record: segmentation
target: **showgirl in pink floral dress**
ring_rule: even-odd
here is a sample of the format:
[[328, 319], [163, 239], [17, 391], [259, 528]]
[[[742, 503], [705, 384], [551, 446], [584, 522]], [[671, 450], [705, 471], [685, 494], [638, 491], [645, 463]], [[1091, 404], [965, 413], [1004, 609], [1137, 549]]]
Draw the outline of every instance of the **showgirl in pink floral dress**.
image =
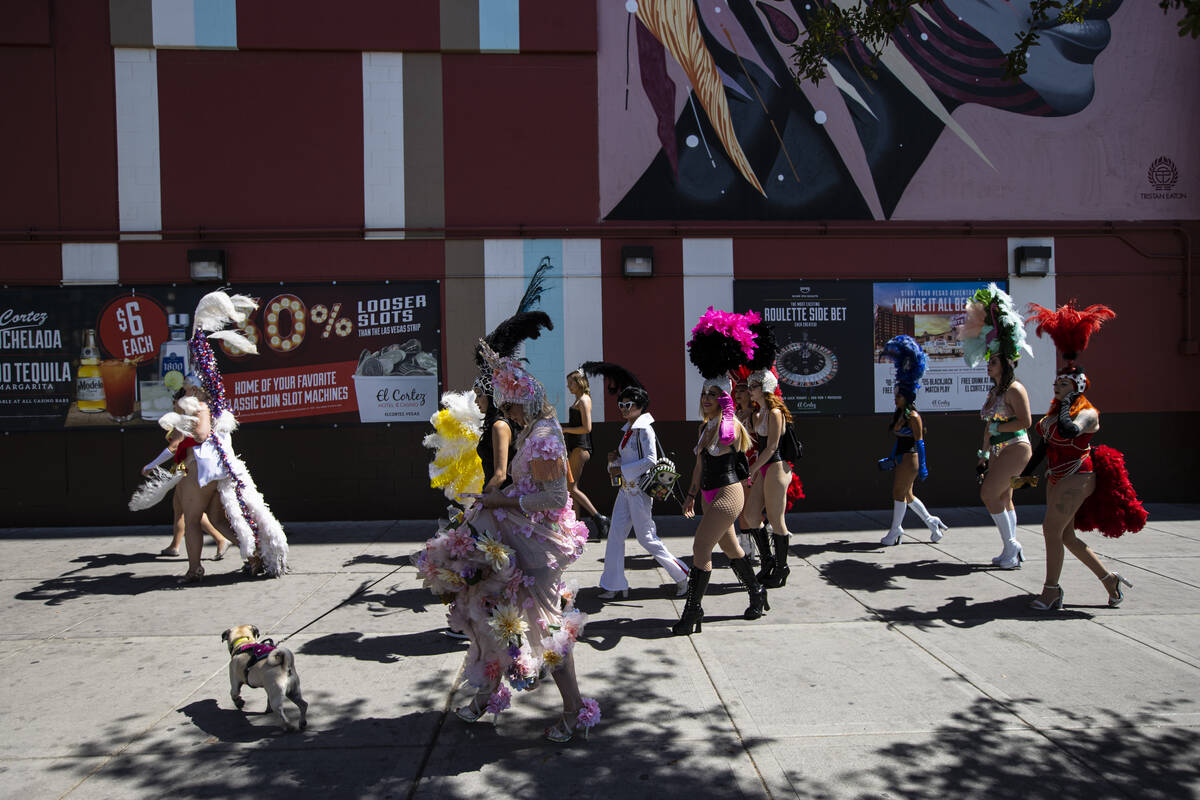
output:
[[563, 571], [581, 555], [588, 536], [587, 527], [575, 517], [567, 488], [566, 473], [567, 454], [561, 430], [540, 383], [512, 359], [499, 359], [491, 351], [494, 402], [523, 429], [517, 440], [511, 485], [482, 496], [463, 516], [429, 540], [416, 562], [427, 587], [450, 602], [449, 625], [466, 633], [471, 641], [465, 664], [465, 678], [477, 691], [470, 704], [455, 711], [462, 720], [473, 723], [486, 713], [497, 713], [508, 707], [512, 690], [530, 690], [543, 672], [551, 673], [563, 697], [563, 719], [545, 733], [553, 741], [568, 741], [578, 728], [585, 731], [599, 720], [598, 704], [579, 695], [571, 652], [587, 618], [572, 606], [573, 598], [562, 581]]

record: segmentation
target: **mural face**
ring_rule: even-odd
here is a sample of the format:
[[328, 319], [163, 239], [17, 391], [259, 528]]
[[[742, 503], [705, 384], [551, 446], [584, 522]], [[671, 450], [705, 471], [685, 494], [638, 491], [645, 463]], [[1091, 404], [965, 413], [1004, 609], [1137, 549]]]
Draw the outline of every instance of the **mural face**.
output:
[[[815, 6], [835, 0], [630, 0], [624, 4], [601, 1], [601, 114], [616, 114], [624, 125], [601, 127], [621, 140], [621, 149], [606, 152], [624, 181], [602, 196], [607, 219], [891, 219], [906, 190], [940, 138], [949, 131], [983, 164], [997, 169], [988, 154], [951, 112], [970, 103], [1029, 118], [1073, 115], [1088, 107], [1094, 96], [1093, 62], [1110, 42], [1109, 17], [1121, 6], [1121, 0], [1101, 4], [1084, 23], [1046, 28], [1029, 56], [1029, 70], [1019, 81], [1005, 79], [1005, 51], [1014, 47], [1031, 3], [1021, 0], [935, 0], [910, 16], [874, 68], [878, 78], [867, 78], [870, 55], [860, 45], [831, 60], [820, 86], [794, 82], [790, 54]], [[605, 101], [624, 87], [624, 112]]]

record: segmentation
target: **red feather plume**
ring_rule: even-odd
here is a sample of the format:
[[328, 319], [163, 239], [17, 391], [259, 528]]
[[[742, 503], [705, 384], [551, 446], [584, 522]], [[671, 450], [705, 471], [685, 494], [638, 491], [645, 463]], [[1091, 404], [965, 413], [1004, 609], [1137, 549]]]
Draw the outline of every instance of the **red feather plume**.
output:
[[1036, 333], [1040, 336], [1044, 332], [1048, 334], [1066, 359], [1072, 360], [1087, 347], [1090, 338], [1101, 326], [1106, 321], [1116, 317], [1115, 312], [1109, 307], [1099, 304], [1093, 305], [1081, 310], [1074, 307], [1074, 299], [1054, 310], [1032, 303], [1028, 306], [1033, 313], [1028, 321], [1037, 321]]

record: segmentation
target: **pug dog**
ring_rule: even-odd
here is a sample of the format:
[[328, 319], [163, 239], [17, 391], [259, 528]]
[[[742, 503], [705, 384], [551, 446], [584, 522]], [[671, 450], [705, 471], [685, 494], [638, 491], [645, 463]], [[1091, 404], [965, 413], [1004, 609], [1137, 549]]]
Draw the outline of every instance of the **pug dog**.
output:
[[[286, 647], [276, 646], [269, 640], [258, 642], [259, 628], [251, 625], [239, 625], [226, 630], [221, 637], [226, 644], [231, 657], [229, 668], [232, 702], [240, 710], [245, 702], [240, 696], [241, 686], [247, 685], [253, 688], [266, 688], [269, 707], [276, 715], [281, 725], [290, 732], [305, 729], [308, 703], [302, 697], [298, 675], [295, 669], [293, 653]], [[283, 697], [289, 698], [300, 710], [299, 725], [289, 720], [283, 709]]]

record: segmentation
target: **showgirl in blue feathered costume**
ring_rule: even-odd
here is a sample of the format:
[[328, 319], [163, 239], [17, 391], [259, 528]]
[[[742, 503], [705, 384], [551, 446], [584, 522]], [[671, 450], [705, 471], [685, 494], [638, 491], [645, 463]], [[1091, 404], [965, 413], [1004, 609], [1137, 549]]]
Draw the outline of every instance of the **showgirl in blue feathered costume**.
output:
[[881, 542], [885, 545], [898, 545], [904, 533], [901, 523], [908, 508], [912, 509], [929, 529], [931, 542], [939, 542], [948, 528], [938, 517], [931, 515], [912, 491], [917, 477], [924, 481], [928, 476], [922, 418], [915, 407], [916, 395], [927, 366], [927, 357], [917, 341], [904, 334], [888, 340], [880, 355], [890, 359], [895, 366], [895, 410], [888, 429], [896, 438], [892, 454], [878, 462], [879, 469], [894, 471], [893, 490], [893, 514], [891, 528]]

